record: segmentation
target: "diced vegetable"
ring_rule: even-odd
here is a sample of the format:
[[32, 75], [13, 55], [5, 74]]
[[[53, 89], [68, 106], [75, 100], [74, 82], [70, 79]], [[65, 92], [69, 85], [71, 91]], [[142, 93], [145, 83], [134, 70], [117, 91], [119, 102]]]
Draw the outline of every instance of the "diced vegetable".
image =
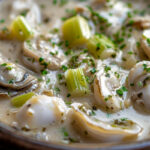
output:
[[114, 52], [115, 47], [114, 43], [108, 38], [105, 36], [101, 34], [98, 34], [94, 35], [88, 40], [87, 45], [88, 50], [95, 58], [99, 58], [103, 59], [109, 57], [114, 54], [115, 54], [115, 50]]
[[15, 97], [11, 100], [11, 104], [16, 107], [20, 107], [26, 103], [26, 101], [27, 101], [36, 94], [32, 93], [34, 92], [30, 92], [30, 93], [25, 94]]
[[33, 31], [31, 27], [30, 27], [28, 23], [23, 16], [19, 16], [12, 22], [11, 27], [11, 31], [15, 39], [16, 38], [19, 40], [26, 40], [32, 37], [33, 35]]
[[12, 40], [13, 39], [10, 29], [6, 27], [5, 27], [1, 30], [0, 31], [0, 40]]
[[90, 30], [90, 29], [87, 22], [83, 17], [79, 16], [76, 16], [71, 18], [67, 20], [66, 20], [62, 27], [63, 36], [65, 40], [69, 42], [69, 46], [74, 46], [81, 45], [86, 43], [87, 39], [89, 39], [91, 35]]
[[71, 94], [72, 95], [77, 96], [81, 96], [86, 94], [89, 93], [89, 87], [87, 82], [82, 68], [77, 68], [79, 69], [71, 69], [67, 70], [67, 72], [65, 74], [66, 81], [67, 83], [67, 87]]

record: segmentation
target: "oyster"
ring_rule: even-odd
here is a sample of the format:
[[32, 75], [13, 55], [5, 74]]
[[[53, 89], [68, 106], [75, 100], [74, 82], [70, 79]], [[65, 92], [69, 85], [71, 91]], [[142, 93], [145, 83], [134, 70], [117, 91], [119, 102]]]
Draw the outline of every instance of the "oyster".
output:
[[[56, 70], [60, 68], [63, 63], [65, 59], [65, 57], [63, 53], [58, 46], [54, 44], [56, 42], [54, 38], [52, 41], [52, 37], [51, 35], [47, 35], [45, 36], [41, 36], [34, 39], [25, 41], [23, 44], [23, 61], [27, 66], [33, 70], [38, 72], [45, 68], [47, 68], [51, 70]], [[54, 43], [53, 41], [54, 39]]]
[[134, 106], [140, 106], [135, 108], [139, 108], [143, 111], [150, 112], [150, 91], [149, 93], [150, 89], [150, 62], [148, 61], [143, 61], [141, 62], [136, 64], [131, 70], [128, 77], [128, 84], [130, 91], [129, 89], [131, 99], [133, 102]]
[[138, 124], [130, 120], [126, 119], [117, 119], [110, 121], [103, 121], [90, 116], [90, 110], [85, 108], [82, 104], [76, 103], [71, 105], [73, 105], [72, 121], [73, 120], [72, 126], [81, 136], [82, 137], [88, 139], [88, 138], [91, 139], [91, 138], [95, 140], [95, 141], [108, 142], [112, 142], [117, 141], [117, 142], [121, 141], [134, 140], [138, 137], [139, 133], [141, 133], [142, 129]]
[[96, 103], [107, 111], [112, 112], [116, 112], [129, 106], [130, 103], [128, 98], [128, 94], [127, 90], [125, 86], [126, 76], [127, 78], [127, 72], [118, 68], [117, 66], [113, 65], [110, 66], [106, 65], [102, 65], [100, 70], [97, 74], [94, 83], [94, 94], [96, 101]]
[[16, 118], [18, 122], [21, 127], [28, 127], [31, 129], [33, 129], [41, 127], [45, 127], [52, 124], [59, 122], [64, 119], [65, 119], [65, 115], [67, 111], [67, 106], [66, 108], [65, 104], [61, 98], [54, 97], [50, 97], [43, 95], [36, 95], [38, 96], [34, 96], [25, 103], [16, 114]]
[[22, 93], [31, 91], [37, 88], [37, 82], [36, 78], [31, 75], [25, 71], [20, 67], [15, 64], [7, 62], [8, 63], [4, 63], [0, 64], [0, 95], [3, 95], [14, 96]]
[[150, 30], [148, 29], [149, 30], [144, 30], [142, 36], [141, 41], [140, 39], [141, 46], [143, 50], [148, 57], [149, 59], [150, 57], [150, 39], [149, 41], [150, 37]]

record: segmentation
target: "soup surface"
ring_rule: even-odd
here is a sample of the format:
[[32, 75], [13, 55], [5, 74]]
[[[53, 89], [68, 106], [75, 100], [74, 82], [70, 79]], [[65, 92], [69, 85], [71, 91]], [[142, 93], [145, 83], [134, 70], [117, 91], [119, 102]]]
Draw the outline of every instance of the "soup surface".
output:
[[66, 143], [86, 143], [117, 142], [130, 140], [142, 140], [150, 137], [150, 39], [150, 1], [146, 0], [134, 0], [130, 1], [124, 0], [58, 0], [5, 0], [0, 2], [0, 121], [14, 128], [24, 135], [43, 141], [48, 141]]

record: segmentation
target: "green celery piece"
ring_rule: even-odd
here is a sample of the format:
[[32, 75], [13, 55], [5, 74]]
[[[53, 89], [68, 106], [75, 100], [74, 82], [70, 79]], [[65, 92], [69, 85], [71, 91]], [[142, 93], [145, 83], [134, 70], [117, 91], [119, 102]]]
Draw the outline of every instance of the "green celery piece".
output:
[[88, 83], [87, 82], [82, 68], [77, 68], [79, 69], [71, 69], [67, 70], [67, 73], [66, 71], [65, 75], [67, 86], [68, 89], [71, 94], [71, 95], [76, 96], [81, 96], [89, 93], [90, 92]]
[[79, 16], [74, 16], [76, 17], [73, 17], [65, 21], [62, 27], [62, 31], [64, 39], [69, 42], [69, 46], [76, 46], [85, 44], [88, 39], [90, 38], [91, 34], [89, 26], [87, 22], [83, 17]]
[[100, 34], [95, 34], [97, 35], [93, 35], [88, 41], [87, 44], [87, 48], [88, 50], [94, 57], [99, 59], [100, 58], [101, 58], [102, 53], [106, 52], [108, 48], [109, 50], [110, 48], [115, 50], [115, 46], [113, 42], [108, 38], [104, 35]]
[[33, 32], [32, 28], [31, 28], [26, 20], [23, 16], [19, 16], [12, 22], [11, 27], [11, 31], [14, 37], [15, 38], [22, 41], [26, 40], [32, 37], [33, 36]]
[[29, 93], [21, 95], [15, 97], [11, 100], [11, 104], [16, 107], [20, 107], [26, 103], [26, 101], [27, 101], [36, 94], [32, 93], [34, 92], [29, 92]]

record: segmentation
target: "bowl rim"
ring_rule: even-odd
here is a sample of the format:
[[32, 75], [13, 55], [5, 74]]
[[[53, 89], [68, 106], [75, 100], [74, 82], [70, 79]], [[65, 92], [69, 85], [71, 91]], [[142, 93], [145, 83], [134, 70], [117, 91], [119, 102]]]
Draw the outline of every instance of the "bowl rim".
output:
[[[49, 142], [39, 141], [35, 139], [25, 136], [17, 132], [16, 131], [16, 130], [9, 126], [1, 122], [0, 123], [0, 140], [3, 139], [6, 141], [7, 141], [24, 148], [42, 150], [42, 149], [47, 150], [107, 150], [136, 150], [141, 149], [139, 150], [150, 148], [150, 140], [146, 139], [146, 140], [130, 142], [122, 143], [101, 143], [87, 144], [89, 143], [81, 144], [82, 143], [74, 144], [66, 144], [53, 142]], [[2, 0], [0, 0], [1, 3]]]
[[11, 127], [5, 124], [0, 122], [0, 139], [5, 139], [8, 143], [10, 142], [16, 145], [17, 146], [26, 148], [30, 149], [34, 149], [39, 150], [37, 149], [52, 150], [92, 150], [106, 150], [104, 149], [111, 150], [135, 150], [139, 149], [141, 150], [146, 148], [150, 148], [150, 140], [136, 141], [133, 142], [133, 141], [122, 143], [124, 142], [118, 143], [90, 143], [92, 144], [87, 143], [81, 144], [83, 143], [73, 144], [65, 144], [61, 143], [51, 142], [40, 141], [23, 135], [22, 134]]

